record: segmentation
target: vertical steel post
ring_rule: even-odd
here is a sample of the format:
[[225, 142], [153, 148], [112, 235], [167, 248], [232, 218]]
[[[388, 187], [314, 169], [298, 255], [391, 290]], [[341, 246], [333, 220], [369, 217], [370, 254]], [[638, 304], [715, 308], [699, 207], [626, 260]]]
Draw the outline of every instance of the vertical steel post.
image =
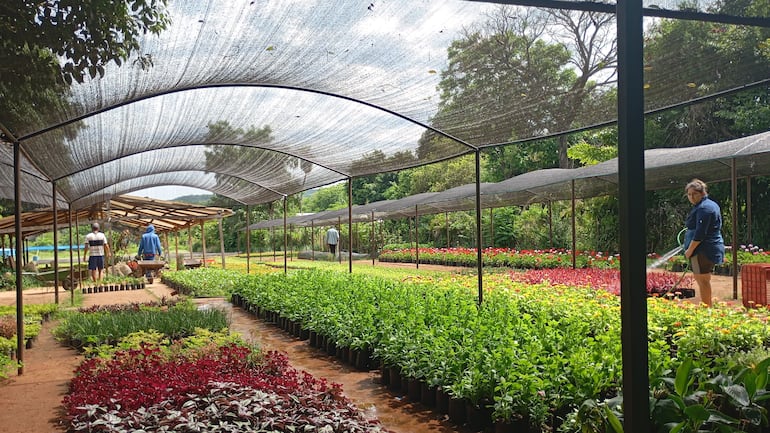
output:
[[641, 0], [619, 0], [617, 4], [618, 67], [618, 154], [620, 235], [621, 273], [621, 306], [624, 413], [624, 424], [627, 432], [632, 433], [650, 432], [648, 349], [648, 329], [646, 279], [646, 246], [644, 144], [643, 42], [643, 13]]
[[283, 249], [284, 273], [286, 274], [288, 270], [287, 255], [288, 232], [287, 231], [287, 197], [285, 194], [283, 197], [283, 236], [284, 240], [283, 245]]
[[753, 243], [752, 236], [752, 205], [751, 182], [751, 176], [747, 176], [746, 183], [746, 199], [747, 221], [747, 243]]
[[477, 270], [478, 278], [477, 282], [478, 286], [478, 305], [481, 305], [483, 301], [483, 269], [482, 246], [482, 233], [481, 226], [482, 220], [481, 215], [482, 209], [481, 211], [480, 173], [481, 169], [480, 164], [480, 149], [475, 149], [475, 188], [476, 232], [477, 262]]
[[415, 227], [414, 231], [416, 243], [415, 241], [416, 248], [415, 251], [415, 256], [416, 268], [419, 269], [419, 230], [418, 232], [419, 222], [418, 205], [415, 205], [415, 213], [414, 215]]
[[74, 276], [75, 268], [73, 252], [72, 248], [73, 246], [72, 214], [71, 203], [69, 203], [68, 208], [68, 223], [69, 245], [69, 258], [70, 270], [69, 274], [70, 288], [70, 296], [71, 306], [74, 306]]
[[[341, 255], [341, 248], [342, 244], [341, 239], [342, 241], [341, 230], [342, 230], [341, 225], [341, 217], [338, 216], [337, 228], [338, 227], [339, 228], [340, 236], [338, 243], [338, 247], [336, 253], [338, 256], [338, 260], [340, 264], [342, 260]], [[332, 259], [334, 260], [334, 256]]]
[[250, 274], [250, 257], [251, 247], [250, 240], [251, 236], [250, 221], [250, 208], [247, 204], [245, 208], [246, 212], [246, 231], [245, 229], [246, 237], [246, 247], [247, 269], [247, 275]]
[[349, 248], [348, 257], [349, 273], [352, 273], [352, 261], [353, 239], [353, 232], [352, 209], [352, 178], [348, 178], [348, 218]]
[[53, 260], [54, 282], [54, 292], [55, 304], [59, 305], [59, 285], [60, 283], [58, 269], [59, 264], [58, 245], [59, 240], [58, 235], [58, 214], [57, 191], [55, 180], [52, 184], [52, 195], [53, 199], [52, 208], [54, 217], [53, 220], [53, 242], [54, 252]]
[[[174, 231], [175, 235], [174, 237], [175, 243], [175, 256], [174, 254], [175, 259], [176, 269], [180, 270], [178, 265], [180, 262], [179, 257], [180, 259], [179, 252], [179, 233], [178, 229]], [[183, 259], [181, 262], [183, 263]], [[182, 266], [183, 270], [184, 266]]]
[[[77, 274], [78, 278], [72, 281], [75, 282], [71, 288], [73, 292], [77, 289], [81, 287], [82, 280], [81, 259], [81, 246], [84, 245], [80, 243], [79, 234], [79, 214], [77, 211], [75, 214], [75, 235], [77, 247]], [[86, 272], [87, 277], [86, 278], [90, 277], [90, 272]], [[85, 259], [85, 251], [83, 251], [83, 259]]]
[[311, 219], [311, 261], [315, 261], [315, 254], [314, 256], [315, 248], [315, 235], [314, 220]]
[[371, 211], [371, 216], [370, 245], [372, 262], [372, 266], [375, 266], [375, 259], [377, 248], [376, 232], [374, 216], [374, 211]]
[[17, 375], [22, 375], [24, 371], [24, 360], [25, 338], [23, 300], [23, 294], [22, 267], [21, 256], [23, 255], [21, 213], [22, 208], [21, 187], [21, 156], [20, 143], [16, 139], [13, 144], [14, 174], [14, 197], [15, 203], [14, 207], [15, 217], [15, 257], [16, 287], [16, 315], [17, 357], [18, 364], [17, 371]]
[[738, 238], [737, 231], [738, 219], [737, 215], [738, 211], [737, 200], [737, 163], [734, 157], [731, 162], [731, 221], [732, 231], [731, 229], [732, 254], [733, 300], [738, 298], [738, 248]]
[[575, 179], [572, 179], [572, 242], [572, 269], [577, 269], [577, 229], [575, 228], [577, 224], [575, 220], [576, 217], [575, 212], [576, 207], [575, 204]]

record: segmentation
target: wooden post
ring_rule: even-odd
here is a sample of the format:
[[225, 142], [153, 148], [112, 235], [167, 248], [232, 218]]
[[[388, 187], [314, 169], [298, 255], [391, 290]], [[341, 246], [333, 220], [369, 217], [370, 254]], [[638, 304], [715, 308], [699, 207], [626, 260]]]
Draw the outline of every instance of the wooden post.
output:
[[222, 269], [225, 269], [225, 250], [223, 234], [223, 219], [221, 214], [219, 215], [218, 216], [218, 227], [219, 231], [220, 245], [221, 263]]
[[206, 221], [202, 220], [200, 222], [201, 231], [202, 251], [202, 266], [206, 268], [206, 240], [204, 224], [205, 222]]
[[187, 230], [188, 236], [188, 243], [189, 255], [190, 259], [193, 259], [193, 246], [191, 229], [192, 225], [190, 225]]

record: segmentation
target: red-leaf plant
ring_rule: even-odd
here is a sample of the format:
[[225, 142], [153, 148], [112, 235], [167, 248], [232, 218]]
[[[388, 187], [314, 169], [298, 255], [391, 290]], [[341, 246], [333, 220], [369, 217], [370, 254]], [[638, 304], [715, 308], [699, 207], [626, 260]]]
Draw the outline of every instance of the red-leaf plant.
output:
[[[211, 422], [244, 422], [281, 431], [283, 425], [335, 424], [343, 430], [335, 428], [330, 431], [384, 431], [376, 420], [367, 419], [342, 393], [341, 387], [290, 367], [286, 356], [277, 352], [266, 352], [260, 362], [255, 362], [250, 348], [234, 345], [228, 345], [193, 356], [179, 356], [170, 360], [156, 347], [144, 347], [138, 350], [118, 351], [111, 360], [94, 358], [84, 361], [75, 371], [76, 375], [63, 402], [67, 410], [71, 431], [90, 431], [94, 425], [110, 424], [137, 427], [137, 423], [154, 423], [161, 419], [171, 422], [178, 428], [186, 427], [190, 417], [182, 414], [200, 409], [195, 416], [199, 420], [205, 417]], [[212, 398], [223, 407], [222, 413], [214, 413], [210, 410]], [[237, 420], [229, 420], [237, 405]], [[245, 393], [252, 396], [238, 401]]]

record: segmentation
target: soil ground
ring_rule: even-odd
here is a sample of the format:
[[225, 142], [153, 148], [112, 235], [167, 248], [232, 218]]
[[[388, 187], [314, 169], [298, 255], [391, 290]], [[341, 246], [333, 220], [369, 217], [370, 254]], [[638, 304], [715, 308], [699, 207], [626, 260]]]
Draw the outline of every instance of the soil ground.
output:
[[[379, 375], [377, 371], [359, 372], [301, 341], [292, 337], [275, 327], [258, 320], [221, 299], [200, 299], [195, 302], [226, 308], [231, 314], [231, 328], [266, 349], [287, 352], [291, 363], [297, 368], [341, 384], [346, 395], [367, 413], [380, 419], [384, 426], [397, 433], [418, 433], [427, 432], [450, 433], [470, 433], [470, 430], [453, 426], [446, 418], [419, 404], [410, 403], [401, 396], [395, 395], [379, 384]], [[0, 386], [0, 433], [36, 433], [65, 431], [59, 421], [62, 398], [65, 394], [74, 369], [82, 360], [82, 356], [73, 349], [65, 347], [55, 341], [50, 332], [56, 323], [47, 322], [32, 348], [24, 352], [24, 370], [22, 375], [13, 375]], [[84, 306], [149, 301], [171, 296], [171, 289], [156, 281], [144, 290], [109, 292], [84, 295]], [[713, 297], [740, 306], [740, 300], [733, 300], [733, 277], [713, 276]], [[24, 304], [54, 302], [54, 288], [29, 289], [24, 292]], [[15, 305], [15, 292], [0, 292], [0, 305]], [[69, 302], [69, 292], [60, 291], [60, 303], [65, 307]], [[450, 270], [448, 268], [432, 265], [420, 265], [420, 269]], [[698, 296], [686, 302], [700, 302]], [[740, 297], [740, 280], [737, 291]]]

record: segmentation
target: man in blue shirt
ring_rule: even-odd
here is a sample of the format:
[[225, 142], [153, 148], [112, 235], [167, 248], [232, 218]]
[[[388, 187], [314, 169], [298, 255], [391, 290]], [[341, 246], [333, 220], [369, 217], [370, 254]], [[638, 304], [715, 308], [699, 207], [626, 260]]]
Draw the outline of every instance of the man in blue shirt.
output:
[[[144, 260], [154, 261], [158, 256], [162, 255], [162, 249], [160, 240], [158, 236], [155, 232], [154, 226], [151, 223], [147, 228], [145, 233], [142, 236], [139, 243], [138, 251], [138, 255]], [[145, 273], [147, 278], [151, 278], [153, 274], [149, 271]]]

